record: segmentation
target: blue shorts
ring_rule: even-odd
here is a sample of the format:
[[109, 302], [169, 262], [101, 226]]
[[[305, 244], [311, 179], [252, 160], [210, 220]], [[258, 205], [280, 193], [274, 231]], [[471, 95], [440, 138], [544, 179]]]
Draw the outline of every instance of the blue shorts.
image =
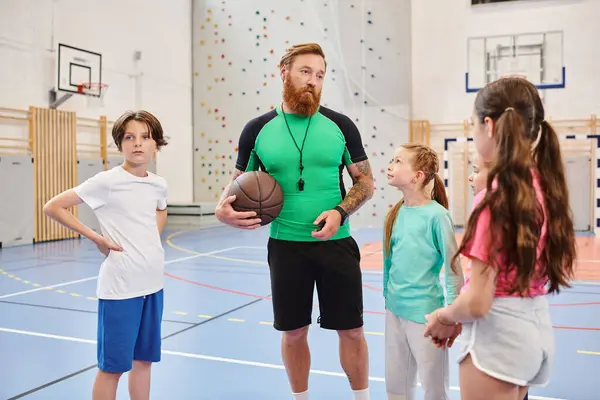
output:
[[159, 362], [161, 357], [161, 325], [163, 310], [163, 289], [153, 294], [124, 300], [113, 300], [99, 299], [98, 306], [97, 355], [99, 369], [105, 372], [116, 373], [122, 373], [131, 370], [133, 360], [152, 362]]

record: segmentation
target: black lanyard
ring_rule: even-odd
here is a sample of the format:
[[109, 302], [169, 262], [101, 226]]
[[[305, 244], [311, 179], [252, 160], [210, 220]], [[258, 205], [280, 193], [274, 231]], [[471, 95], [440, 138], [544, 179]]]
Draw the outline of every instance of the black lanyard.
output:
[[294, 138], [289, 125], [283, 109], [283, 104], [282, 107], [282, 113], [289, 133], [294, 143], [300, 154], [299, 163], [300, 177], [297, 184], [299, 191], [303, 191], [305, 182], [302, 177], [302, 173], [304, 168], [303, 163], [303, 150], [307, 135], [311, 121], [312, 115], [310, 117], [306, 129], [304, 138], [302, 142], [302, 147], [299, 147]]

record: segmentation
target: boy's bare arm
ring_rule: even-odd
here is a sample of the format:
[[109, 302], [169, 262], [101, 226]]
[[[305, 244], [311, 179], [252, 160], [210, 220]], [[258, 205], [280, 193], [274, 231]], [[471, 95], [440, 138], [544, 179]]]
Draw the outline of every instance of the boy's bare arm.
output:
[[166, 223], [167, 217], [167, 210], [166, 208], [163, 210], [157, 209], [156, 213], [157, 223], [159, 234], [161, 234], [164, 227]]
[[120, 251], [124, 251], [121, 247], [110, 240], [97, 233], [90, 228], [80, 222], [68, 209], [76, 205], [83, 203], [82, 199], [76, 194], [74, 190], [70, 189], [56, 196], [50, 200], [44, 205], [43, 210], [44, 214], [64, 226], [76, 232], [92, 241], [106, 257], [111, 250]]
[[83, 203], [82, 199], [72, 189], [64, 192], [54, 197], [45, 204], [43, 208], [44, 214], [55, 221], [89, 239], [93, 242], [97, 244], [103, 239], [103, 237], [79, 221], [68, 209]]

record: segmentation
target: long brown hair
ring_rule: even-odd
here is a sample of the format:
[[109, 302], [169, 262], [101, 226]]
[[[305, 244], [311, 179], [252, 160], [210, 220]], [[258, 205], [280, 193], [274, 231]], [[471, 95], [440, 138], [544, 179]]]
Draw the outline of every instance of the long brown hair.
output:
[[[423, 182], [423, 188], [433, 180], [434, 184], [430, 197], [448, 210], [448, 200], [443, 181], [438, 174], [439, 168], [439, 159], [437, 153], [429, 147], [421, 144], [413, 143], [402, 144], [401, 147], [409, 151], [412, 154], [409, 161], [414, 171], [423, 171], [425, 178]], [[402, 199], [390, 209], [385, 219], [384, 236], [384, 250], [385, 254], [390, 254], [390, 249], [391, 237], [394, 224], [401, 206], [405, 200]]]
[[[531, 279], [549, 279], [549, 293], [559, 292], [561, 287], [569, 287], [568, 280], [573, 274], [573, 265], [576, 258], [575, 235], [561, 152], [557, 134], [545, 119], [543, 105], [534, 85], [522, 78], [503, 78], [488, 85], [478, 92], [475, 102], [475, 114], [481, 124], [488, 117], [495, 121], [495, 154], [487, 179], [487, 191], [483, 199], [470, 215], [464, 237], [454, 258], [453, 263], [461, 252], [471, 245], [478, 218], [483, 210], [488, 208], [491, 216], [490, 227], [487, 232], [492, 256], [488, 262], [495, 268], [501, 263], [506, 266], [505, 277], [516, 269], [516, 277], [511, 289], [512, 293], [527, 294]], [[537, 248], [540, 241], [544, 216], [541, 204], [537, 200], [531, 169], [537, 170], [546, 210], [546, 243], [539, 261], [537, 257]], [[534, 276], [537, 261], [544, 267], [540, 276]], [[494, 180], [498, 186], [492, 188]], [[535, 144], [539, 133], [539, 142]]]

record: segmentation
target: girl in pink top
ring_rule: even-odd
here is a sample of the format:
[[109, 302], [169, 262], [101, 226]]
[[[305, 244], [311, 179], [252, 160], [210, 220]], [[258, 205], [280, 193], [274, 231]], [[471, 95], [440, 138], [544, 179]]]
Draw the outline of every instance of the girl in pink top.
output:
[[[472, 208], [474, 208], [481, 200], [484, 197], [486, 184], [490, 166], [490, 162], [483, 162], [479, 156], [475, 154], [474, 160], [470, 162], [472, 168], [472, 172], [468, 178], [469, 185], [470, 185], [474, 196]], [[461, 293], [465, 291], [468, 283], [472, 260], [468, 260], [465, 270], [465, 283], [461, 289]]]
[[461, 396], [463, 400], [492, 399], [522, 400], [529, 386], [542, 386], [548, 383], [554, 357], [554, 339], [546, 293], [558, 293], [561, 287], [569, 287], [568, 281], [572, 276], [576, 256], [574, 227], [568, 202], [568, 194], [559, 142], [556, 133], [544, 118], [544, 109], [536, 88], [527, 80], [519, 78], [504, 78], [485, 86], [476, 96], [473, 121], [475, 147], [481, 160], [491, 163], [485, 189], [477, 196], [463, 239], [455, 258], [462, 255], [470, 259], [471, 267], [466, 288], [451, 305], [439, 309], [427, 316], [428, 322], [425, 334], [441, 347], [452, 333], [454, 324], [463, 323], [462, 347], [459, 362]]

